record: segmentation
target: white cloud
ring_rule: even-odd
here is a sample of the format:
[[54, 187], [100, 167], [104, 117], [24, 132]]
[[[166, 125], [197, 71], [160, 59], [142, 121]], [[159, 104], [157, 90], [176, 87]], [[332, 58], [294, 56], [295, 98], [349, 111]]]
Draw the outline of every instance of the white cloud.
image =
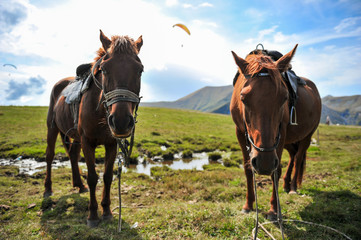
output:
[[199, 4], [199, 7], [213, 7], [214, 5], [210, 3], [206, 2]]
[[166, 0], [166, 6], [171, 7], [175, 6], [179, 4], [178, 0]]

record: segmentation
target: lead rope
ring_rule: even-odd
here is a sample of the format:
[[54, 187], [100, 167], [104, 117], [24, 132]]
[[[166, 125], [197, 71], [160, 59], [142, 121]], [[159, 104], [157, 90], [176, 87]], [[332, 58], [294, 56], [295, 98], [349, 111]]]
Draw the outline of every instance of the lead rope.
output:
[[256, 225], [255, 229], [254, 240], [255, 240], [259, 239], [257, 237], [258, 234], [259, 220], [258, 203], [257, 196], [257, 189], [256, 182], [255, 173], [252, 169], [253, 178], [254, 190], [255, 196], [256, 212]]
[[[134, 144], [135, 126], [134, 125], [130, 138], [130, 143], [125, 139], [117, 139], [117, 147], [118, 157], [117, 155], [118, 161], [118, 175], [117, 173], [118, 179], [118, 188], [119, 208], [118, 228], [118, 232], [121, 232], [122, 219], [121, 218], [121, 179], [122, 165], [124, 164], [128, 167], [129, 163], [129, 159], [131, 155], [133, 146]], [[138, 103], [135, 108], [134, 119], [135, 124], [137, 123], [137, 119]], [[121, 150], [121, 152], [119, 152], [119, 147]]]
[[[121, 232], [121, 224], [122, 226], [121, 213], [121, 180], [122, 164], [124, 157], [124, 153], [119, 153], [118, 158], [118, 175], [117, 173], [118, 179], [118, 191], [119, 205], [119, 209], [118, 226], [118, 232]], [[119, 150], [119, 145], [117, 145], [117, 153]]]
[[279, 197], [278, 190], [278, 173], [277, 168], [274, 172], [274, 182], [276, 195], [277, 205], [277, 220], [280, 227], [281, 232], [282, 236], [282, 239], [284, 240], [284, 235], [283, 222], [281, 209]]
[[[276, 169], [274, 172], [274, 182], [276, 194], [277, 206], [277, 221], [280, 227], [281, 232], [282, 236], [282, 240], [284, 240], [284, 236], [283, 221], [282, 216], [280, 203], [279, 199], [278, 188], [278, 174]], [[262, 229], [273, 239], [275, 238], [260, 224], [259, 223], [259, 213], [258, 208], [257, 189], [256, 182], [255, 173], [256, 172], [252, 171], [253, 175], [253, 180], [255, 196], [256, 212], [256, 223], [254, 236], [254, 240], [257, 240], [258, 231], [258, 227], [261, 226]]]

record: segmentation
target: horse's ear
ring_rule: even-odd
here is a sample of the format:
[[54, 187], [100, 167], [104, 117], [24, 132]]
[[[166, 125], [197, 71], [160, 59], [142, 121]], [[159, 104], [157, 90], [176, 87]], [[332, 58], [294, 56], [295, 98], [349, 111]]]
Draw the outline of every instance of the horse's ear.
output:
[[102, 43], [103, 48], [106, 52], [107, 50], [110, 46], [111, 44], [111, 40], [103, 34], [102, 30], [100, 30], [100, 40]]
[[241, 58], [235, 53], [232, 51], [231, 50], [234, 59], [238, 67], [239, 67], [243, 74], [247, 74], [246, 71], [247, 65], [248, 67], [248, 62], [245, 60]]
[[278, 60], [277, 61], [276, 63], [277, 67], [281, 73], [284, 72], [289, 69], [290, 65], [290, 63], [292, 59], [295, 54], [296, 50], [298, 46], [298, 44], [296, 44], [296, 45], [290, 52], [286, 54]]
[[138, 52], [138, 54], [140, 50], [143, 44], [142, 34], [135, 42]]

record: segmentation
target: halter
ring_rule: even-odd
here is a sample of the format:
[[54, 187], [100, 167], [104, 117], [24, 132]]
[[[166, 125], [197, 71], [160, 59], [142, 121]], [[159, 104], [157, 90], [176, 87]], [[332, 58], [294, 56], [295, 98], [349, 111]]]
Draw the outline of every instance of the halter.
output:
[[108, 113], [108, 107], [109, 107], [113, 104], [121, 101], [128, 102], [133, 102], [137, 104], [137, 106], [139, 105], [141, 97], [138, 96], [138, 95], [131, 91], [126, 89], [115, 89], [106, 93], [105, 93], [103, 85], [99, 82], [95, 76], [95, 71], [99, 66], [104, 57], [103, 55], [97, 62], [96, 62], [91, 72], [92, 76], [93, 76], [94, 82], [97, 87], [102, 90], [102, 96], [103, 94], [105, 100], [104, 103]]
[[275, 144], [271, 147], [267, 148], [264, 148], [256, 146], [252, 138], [248, 133], [247, 127], [245, 121], [244, 122], [245, 131], [246, 143], [247, 151], [250, 152], [250, 144], [259, 152], [270, 152], [274, 150], [278, 147], [280, 140], [281, 136], [280, 132], [281, 128], [281, 124], [280, 122], [278, 133], [277, 135]]

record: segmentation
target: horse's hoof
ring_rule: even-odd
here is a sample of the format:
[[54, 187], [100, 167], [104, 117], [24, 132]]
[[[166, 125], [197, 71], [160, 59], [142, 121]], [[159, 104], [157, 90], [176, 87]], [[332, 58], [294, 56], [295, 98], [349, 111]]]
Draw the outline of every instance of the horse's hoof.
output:
[[241, 213], [242, 212], [244, 214], [248, 214], [252, 211], [249, 209], [242, 209]]
[[269, 211], [266, 215], [267, 220], [272, 221], [277, 221], [277, 214], [275, 212], [271, 211]]
[[288, 194], [293, 195], [297, 195], [299, 193], [296, 191], [292, 190], [288, 192], [290, 193]]
[[91, 228], [97, 227], [99, 224], [100, 220], [89, 220], [88, 218], [87, 222], [87, 226]]
[[289, 193], [290, 191], [290, 189], [286, 188], [284, 188], [284, 192]]
[[109, 221], [113, 219], [113, 215], [103, 215], [102, 218], [102, 220], [107, 221]]
[[53, 192], [51, 191], [45, 191], [43, 195], [44, 198], [47, 198], [53, 195]]
[[89, 189], [86, 187], [84, 186], [79, 188], [79, 193], [84, 193], [89, 192]]

